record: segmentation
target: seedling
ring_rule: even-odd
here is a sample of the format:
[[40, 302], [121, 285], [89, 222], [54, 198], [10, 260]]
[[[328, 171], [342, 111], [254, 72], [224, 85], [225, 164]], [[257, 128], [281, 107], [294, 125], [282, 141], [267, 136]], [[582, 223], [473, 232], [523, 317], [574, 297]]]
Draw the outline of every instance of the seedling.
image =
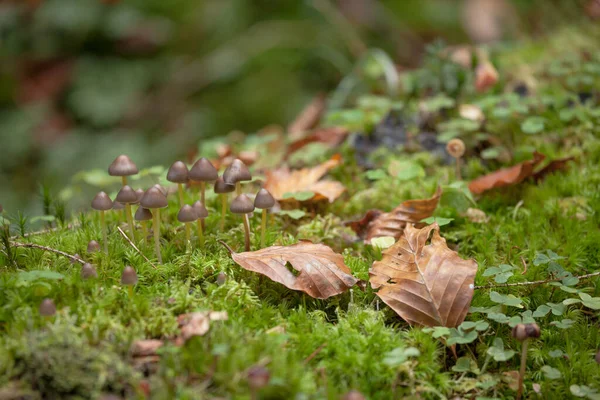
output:
[[127, 286], [129, 295], [132, 299], [134, 295], [133, 286], [137, 284], [138, 280], [137, 274], [135, 270], [130, 266], [126, 266], [123, 271], [121, 278], [121, 285]]
[[178, 213], [177, 218], [179, 222], [184, 223], [185, 227], [185, 233], [186, 243], [190, 242], [190, 228], [189, 224], [197, 220], [198, 218], [197, 214], [193, 207], [189, 205], [184, 205]]
[[235, 214], [242, 214], [245, 233], [245, 251], [250, 251], [250, 231], [248, 214], [254, 211], [254, 204], [245, 194], [241, 194], [236, 197], [232, 202], [230, 206], [230, 211]]
[[168, 202], [166, 197], [157, 187], [152, 187], [145, 193], [140, 202], [141, 206], [150, 210], [154, 210], [153, 215], [153, 229], [155, 246], [155, 250], [159, 264], [162, 264], [162, 258], [160, 250], [160, 209], [168, 206]]
[[96, 195], [92, 201], [91, 205], [93, 209], [100, 212], [100, 216], [103, 238], [104, 250], [108, 255], [107, 228], [105, 218], [105, 211], [109, 210], [113, 208], [113, 202], [105, 192], [101, 191]]
[[95, 268], [92, 264], [88, 263], [84, 263], [82, 267], [81, 272], [81, 278], [85, 280], [92, 278], [97, 278], [97, 272]]
[[465, 152], [465, 143], [460, 139], [456, 138], [451, 140], [447, 144], [446, 149], [449, 154], [456, 160], [456, 179], [461, 181], [461, 173], [460, 169], [461, 159]]
[[189, 172], [189, 178], [193, 181], [200, 182], [201, 202], [206, 205], [205, 198], [206, 182], [216, 181], [218, 177], [218, 172], [211, 162], [207, 159], [203, 157], [198, 160], [191, 168]]
[[512, 333], [513, 338], [517, 339], [517, 340], [522, 342], [522, 347], [521, 362], [519, 376], [518, 388], [516, 400], [520, 400], [522, 398], [523, 384], [526, 367], [527, 350], [528, 344], [530, 338], [538, 338], [540, 335], [540, 329], [538, 325], [534, 323], [527, 324], [518, 324], [513, 328]]
[[267, 210], [275, 205], [275, 200], [269, 191], [264, 188], [260, 189], [255, 198], [254, 203], [255, 208], [262, 209], [261, 228], [261, 248], [265, 248], [265, 236], [267, 220]]
[[122, 178], [122, 186], [127, 186], [127, 177], [139, 173], [138, 169], [134, 162], [126, 155], [119, 155], [111, 164], [108, 169], [109, 175], [114, 176], [118, 176]]
[[126, 218], [128, 223], [130, 234], [130, 238], [135, 241], [135, 235], [133, 219], [131, 208], [131, 204], [134, 204], [138, 202], [138, 197], [135, 191], [129, 186], [125, 184], [121, 189], [116, 196], [115, 201], [125, 205], [126, 214]]
[[196, 201], [193, 206], [194, 209], [198, 218], [197, 221], [197, 232], [199, 244], [200, 248], [204, 248], [203, 221], [208, 215], [208, 212], [205, 206], [200, 201]]
[[214, 191], [218, 194], [221, 199], [221, 216], [220, 225], [221, 231], [224, 231], [225, 223], [225, 218], [227, 207], [227, 193], [235, 191], [235, 185], [230, 185], [225, 183], [222, 176], [215, 181], [214, 187]]
[[251, 181], [252, 177], [247, 166], [239, 159], [235, 159], [229, 167], [228, 166], [223, 175], [223, 179], [225, 184], [231, 185], [235, 185], [236, 189], [236, 192], [238, 196], [242, 194], [241, 185], [241, 181]]
[[142, 229], [143, 240], [147, 242], [147, 221], [152, 220], [153, 216], [152, 212], [146, 208], [139, 206], [134, 216], [135, 220], [140, 222]]
[[186, 164], [181, 161], [175, 161], [171, 166], [168, 171], [167, 176], [167, 180], [173, 183], [177, 183], [178, 187], [178, 193], [179, 197], [180, 207], [184, 207], [184, 199], [183, 184], [186, 184], [188, 181], [188, 176], [189, 172]]

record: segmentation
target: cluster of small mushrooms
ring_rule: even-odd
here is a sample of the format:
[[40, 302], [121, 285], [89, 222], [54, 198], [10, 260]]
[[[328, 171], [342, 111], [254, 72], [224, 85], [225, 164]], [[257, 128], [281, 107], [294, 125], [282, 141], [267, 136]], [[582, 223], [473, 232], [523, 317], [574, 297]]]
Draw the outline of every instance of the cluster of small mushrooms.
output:
[[[208, 215], [205, 201], [206, 183], [214, 183], [214, 192], [221, 197], [221, 210], [220, 229], [224, 231], [227, 203], [232, 213], [242, 215], [245, 235], [245, 250], [250, 251], [250, 229], [248, 216], [257, 208], [262, 210], [261, 237], [261, 247], [265, 247], [265, 234], [267, 218], [267, 210], [275, 206], [275, 198], [265, 189], [260, 189], [253, 201], [246, 195], [242, 193], [242, 182], [251, 181], [252, 177], [248, 168], [240, 159], [235, 159], [220, 176], [213, 164], [207, 158], [200, 158], [189, 169], [183, 161], [177, 161], [172, 164], [167, 173], [167, 181], [177, 184], [180, 209], [177, 216], [178, 221], [184, 224], [186, 243], [191, 241], [191, 224], [196, 223], [198, 246], [204, 248], [204, 220]], [[128, 183], [127, 178], [140, 172], [134, 162], [127, 155], [119, 155], [108, 168], [108, 175], [122, 177], [122, 186], [115, 199], [111, 200], [107, 193], [101, 191], [92, 199], [91, 207], [100, 213], [104, 251], [108, 253], [107, 229], [105, 215], [108, 210], [125, 210], [130, 239], [136, 241], [136, 228], [134, 220], [140, 223], [143, 238], [147, 239], [147, 221], [152, 221], [155, 251], [158, 262], [162, 264], [162, 258], [160, 248], [160, 210], [168, 205], [167, 197], [168, 193], [163, 187], [157, 184], [144, 191], [140, 189], [134, 190]], [[192, 204], [184, 204], [184, 185], [195, 183], [200, 184], [200, 198]], [[236, 197], [229, 203], [228, 194], [236, 191]], [[136, 212], [132, 215], [132, 205], [138, 205]]]

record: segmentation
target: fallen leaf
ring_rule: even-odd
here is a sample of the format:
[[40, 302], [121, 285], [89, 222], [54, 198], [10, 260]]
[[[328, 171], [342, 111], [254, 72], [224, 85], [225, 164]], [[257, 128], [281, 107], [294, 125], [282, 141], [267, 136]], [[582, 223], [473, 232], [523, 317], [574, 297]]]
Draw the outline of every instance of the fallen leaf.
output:
[[138, 340], [133, 343], [131, 347], [130, 352], [131, 357], [144, 357], [149, 356], [156, 355], [158, 349], [164, 345], [163, 341], [155, 339], [147, 339], [145, 340]]
[[334, 147], [340, 145], [345, 140], [349, 133], [348, 129], [341, 127], [329, 127], [327, 128], [321, 128], [315, 130], [308, 135], [301, 138], [289, 144], [285, 155], [283, 159], [287, 159], [291, 154], [312, 143], [322, 143], [330, 147]]
[[499, 76], [497, 71], [491, 62], [487, 61], [482, 61], [477, 67], [475, 71], [475, 87], [478, 92], [484, 92], [495, 85], [499, 78]]
[[179, 345], [182, 340], [184, 342], [195, 336], [202, 336], [206, 334], [210, 327], [210, 322], [213, 321], [227, 320], [228, 316], [227, 312], [205, 311], [198, 312], [195, 312], [179, 315], [177, 319], [181, 332], [180, 336], [176, 341]]
[[320, 93], [313, 99], [289, 125], [287, 130], [291, 137], [296, 137], [306, 131], [315, 127], [319, 122], [322, 116], [326, 106], [326, 97], [324, 93]]
[[[408, 223], [405, 229], [404, 234], [393, 246], [383, 252], [383, 260], [374, 262], [369, 272], [371, 287], [378, 289], [377, 295], [398, 314], [411, 325], [456, 327], [462, 323], [469, 309], [473, 294], [474, 277], [477, 271], [477, 263], [473, 260], [462, 260], [456, 252], [449, 249], [444, 238], [439, 235], [439, 226], [435, 223], [419, 230]], [[426, 244], [431, 235], [431, 244]]]
[[[331, 248], [322, 244], [316, 244], [307, 241], [303, 241], [289, 246], [274, 246], [251, 252], [235, 253], [227, 246], [234, 261], [244, 269], [262, 274], [292, 290], [302, 291], [314, 298], [325, 299], [342, 293], [357, 283], [358, 279], [351, 275], [350, 269], [345, 265], [343, 256], [334, 252]], [[287, 266], [288, 262], [293, 267], [294, 273]]]
[[550, 163], [533, 174], [533, 178], [536, 182], [544, 179], [548, 175], [554, 172], [566, 169], [568, 162], [574, 160], [574, 157], [567, 157], [560, 159], [552, 160]]
[[509, 168], [504, 168], [487, 175], [477, 178], [469, 183], [469, 190], [474, 194], [480, 194], [490, 189], [512, 185], [519, 183], [532, 176], [534, 169], [546, 158], [542, 153], [534, 152], [534, 158], [523, 162]]
[[369, 210], [361, 220], [345, 223], [362, 238], [364, 238], [366, 243], [370, 243], [373, 238], [389, 236], [393, 237], [397, 239], [401, 236], [407, 224], [416, 224], [421, 227], [425, 224], [419, 224], [420, 221], [431, 216], [435, 210], [439, 202], [442, 192], [441, 188], [438, 187], [435, 194], [430, 199], [418, 199], [405, 201], [388, 213], [384, 213], [378, 210]]
[[284, 167], [270, 171], [266, 171], [266, 181], [264, 187], [269, 190], [275, 199], [282, 203], [296, 200], [284, 195], [288, 193], [307, 192], [312, 192], [315, 194], [307, 201], [316, 201], [326, 199], [331, 202], [338, 198], [346, 189], [340, 182], [328, 180], [320, 180], [327, 172], [342, 163], [340, 155], [335, 155], [329, 160], [315, 167], [291, 171], [288, 167]]

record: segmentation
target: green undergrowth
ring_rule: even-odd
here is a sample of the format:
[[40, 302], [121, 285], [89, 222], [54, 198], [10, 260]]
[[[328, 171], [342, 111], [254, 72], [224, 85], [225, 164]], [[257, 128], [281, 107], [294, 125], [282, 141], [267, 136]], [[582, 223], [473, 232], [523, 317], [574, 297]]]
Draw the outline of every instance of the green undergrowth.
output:
[[[20, 394], [38, 398], [95, 398], [110, 393], [129, 398], [142, 398], [148, 390], [156, 399], [251, 398], [246, 374], [253, 365], [267, 366], [272, 380], [258, 394], [264, 399], [336, 399], [353, 388], [371, 399], [410, 398], [515, 398], [514, 372], [519, 368], [520, 343], [511, 338], [511, 327], [520, 322], [537, 322], [542, 336], [530, 342], [525, 391], [527, 398], [563, 399], [572, 397], [597, 398], [600, 390], [600, 367], [593, 359], [600, 346], [599, 322], [600, 296], [597, 277], [579, 280], [575, 277], [600, 270], [600, 183], [598, 127], [600, 112], [597, 103], [567, 105], [564, 101], [585, 88], [589, 80], [600, 82], [600, 59], [576, 52], [561, 65], [553, 59], [541, 59], [533, 70], [538, 83], [536, 95], [517, 99], [498, 89], [490, 94], [462, 93], [456, 102], [480, 104], [488, 118], [484, 134], [500, 138], [483, 159], [478, 149], [480, 136], [462, 122], [447, 135], [463, 137], [469, 148], [463, 173], [466, 181], [498, 168], [531, 158], [534, 149], [552, 159], [575, 155], [569, 169], [552, 174], [540, 182], [528, 181], [472, 198], [463, 182], [455, 180], [453, 165], [444, 164], [427, 152], [383, 151], [375, 157], [377, 172], [366, 172], [355, 162], [355, 151], [348, 142], [339, 148], [344, 162], [329, 175], [346, 185], [347, 192], [333, 204], [304, 208], [298, 219], [277, 214], [269, 225], [266, 244], [293, 244], [302, 238], [325, 243], [341, 254], [356, 277], [367, 281], [370, 265], [381, 257], [381, 251], [354, 239], [342, 222], [361, 217], [369, 209], [390, 210], [405, 200], [431, 197], [439, 184], [444, 192], [435, 216], [450, 247], [479, 264], [471, 312], [459, 329], [410, 327], [381, 302], [368, 285], [325, 300], [316, 300], [239, 268], [219, 240], [242, 252], [243, 234], [241, 219], [228, 214], [225, 232], [219, 231], [219, 203], [214, 195], [208, 194], [209, 216], [206, 221], [206, 249], [185, 245], [183, 227], [176, 222], [177, 200], [173, 194], [162, 218], [161, 242], [164, 265], [156, 265], [152, 245], [139, 238], [135, 242], [150, 264], [115, 229], [125, 221], [121, 213], [108, 212], [109, 254], [86, 252], [87, 242], [102, 239], [98, 215], [84, 212], [50, 232], [22, 237], [14, 215], [3, 213], [12, 223], [13, 242], [34, 243], [78, 255], [97, 266], [98, 278], [84, 281], [80, 277], [80, 265], [49, 251], [4, 246], [0, 258], [0, 388], [0, 397]], [[177, 346], [178, 315], [199, 310], [227, 311], [228, 321], [213, 321], [207, 334]], [[130, 349], [134, 341], [151, 338], [165, 340], [157, 361], [141, 365], [131, 358]], [[131, 265], [140, 277], [132, 297], [120, 286], [120, 276], [125, 265]], [[58, 313], [49, 319], [39, 316], [38, 307], [43, 298], [54, 299]], [[500, 66], [512, 66], [517, 55], [536, 50], [534, 43], [517, 54], [497, 55]], [[251, 219], [253, 249], [259, 248], [259, 213]], [[469, 207], [485, 212], [485, 222], [473, 222], [468, 216]], [[538, 285], [502, 286], [558, 277], [562, 280]], [[453, 107], [437, 117], [443, 122], [457, 118]], [[567, 79], [568, 72], [592, 77], [578, 82]], [[543, 119], [543, 128], [537, 132], [538, 119], [523, 125], [532, 115]], [[186, 203], [198, 199], [195, 191], [186, 192]], [[228, 277], [223, 285], [216, 284], [220, 272]], [[417, 107], [407, 99], [404, 110]], [[510, 70], [499, 69], [502, 77], [510, 76]], [[507, 114], [496, 110], [513, 107]], [[508, 151], [510, 160], [501, 158]]]

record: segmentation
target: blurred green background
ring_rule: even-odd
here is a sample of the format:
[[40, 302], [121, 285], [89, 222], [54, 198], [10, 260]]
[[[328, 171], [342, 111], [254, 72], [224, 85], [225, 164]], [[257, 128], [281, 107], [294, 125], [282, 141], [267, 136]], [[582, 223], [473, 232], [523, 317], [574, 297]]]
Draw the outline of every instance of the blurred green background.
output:
[[390, 55], [400, 71], [418, 66], [428, 44], [441, 38], [448, 44], [503, 42], [547, 34], [566, 22], [576, 25], [579, 18], [597, 17], [600, 7], [597, 0], [337, 0], [0, 0], [0, 202], [8, 211], [42, 214], [39, 183], [43, 182], [57, 193], [80, 170], [107, 167], [117, 154], [128, 153], [142, 168], [160, 164], [167, 165], [202, 145], [203, 140], [223, 136], [234, 130], [253, 132], [269, 124], [287, 125], [317, 93], [332, 93], [368, 48], [380, 48]]

